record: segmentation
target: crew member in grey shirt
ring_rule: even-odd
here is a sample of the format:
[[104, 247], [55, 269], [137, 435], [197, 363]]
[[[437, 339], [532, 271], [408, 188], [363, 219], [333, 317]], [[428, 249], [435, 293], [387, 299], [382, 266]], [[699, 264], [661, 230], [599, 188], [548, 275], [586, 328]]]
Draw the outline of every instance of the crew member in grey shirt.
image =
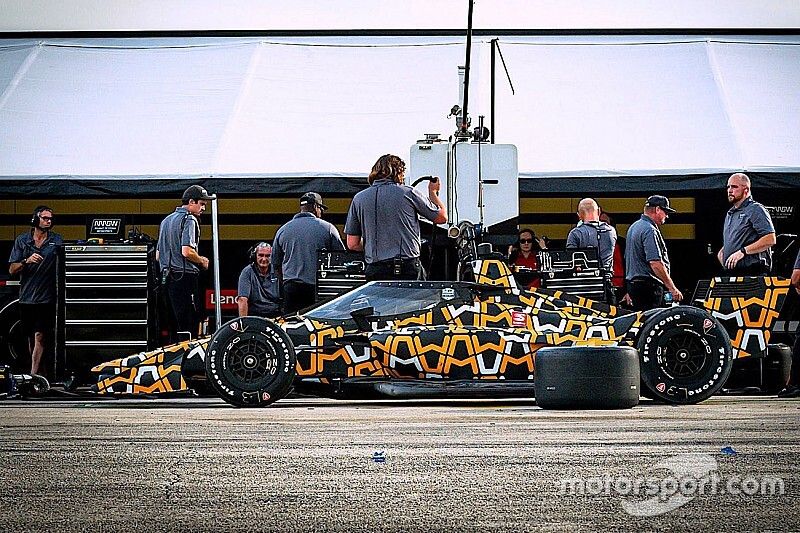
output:
[[771, 248], [776, 242], [776, 234], [770, 215], [762, 204], [754, 201], [751, 194], [751, 181], [745, 173], [736, 173], [730, 176], [727, 185], [727, 197], [732, 206], [726, 215], [723, 231], [723, 246], [716, 255], [726, 274], [739, 276], [746, 275], [756, 276], [769, 274], [772, 262]]
[[283, 299], [286, 313], [291, 313], [312, 305], [315, 300], [316, 277], [318, 254], [319, 250], [343, 250], [344, 246], [336, 227], [321, 218], [323, 212], [328, 209], [320, 195], [314, 192], [308, 192], [300, 198], [300, 212], [278, 230], [273, 241], [272, 263], [273, 269], [281, 283]]
[[21, 322], [27, 336], [34, 341], [28, 344], [31, 348], [31, 374], [45, 374], [43, 361], [46, 349], [51, 346], [55, 331], [56, 307], [56, 276], [57, 248], [64, 242], [58, 233], [52, 231], [53, 221], [53, 212], [51, 208], [41, 205], [34, 210], [31, 220], [31, 230], [16, 237], [9, 259], [9, 272], [12, 276], [20, 274], [19, 308]]
[[279, 286], [277, 278], [273, 276], [270, 268], [272, 248], [267, 242], [260, 242], [253, 247], [250, 256], [250, 263], [240, 273], [238, 285], [237, 301], [239, 316], [257, 316], [267, 318], [272, 318], [280, 315]]
[[600, 208], [593, 198], [586, 198], [579, 201], [577, 213], [580, 220], [579, 224], [568, 233], [566, 249], [585, 248], [596, 248], [599, 261], [603, 271], [605, 299], [607, 303], [616, 304], [616, 300], [612, 284], [614, 249], [617, 238], [616, 230], [605, 222], [600, 221]]
[[428, 181], [428, 197], [411, 187], [403, 184], [405, 169], [405, 163], [398, 156], [387, 154], [380, 157], [374, 165], [368, 177], [369, 187], [355, 195], [350, 207], [345, 227], [348, 249], [365, 252], [366, 272], [367, 280], [410, 280], [423, 279], [424, 274], [420, 260], [421, 241], [418, 215], [438, 225], [447, 221], [446, 209], [438, 196], [441, 184], [435, 177]]
[[602, 266], [606, 271], [611, 272], [613, 267], [614, 248], [617, 238], [616, 230], [606, 223], [600, 221], [600, 208], [593, 198], [585, 198], [579, 202], [577, 214], [580, 220], [579, 225], [571, 230], [568, 235], [566, 248], [594, 248], [598, 250], [598, 257]]
[[204, 188], [198, 185], [192, 185], [185, 190], [182, 196], [182, 205], [164, 219], [160, 225], [156, 256], [160, 266], [162, 279], [165, 283], [166, 295], [171, 318], [169, 326], [171, 343], [183, 340], [186, 335], [190, 338], [196, 337], [201, 316], [201, 306], [202, 298], [200, 293], [199, 278], [200, 269], [207, 270], [209, 265], [209, 259], [197, 253], [200, 234], [199, 218], [206, 208], [207, 201], [213, 199]]
[[641, 311], [655, 308], [663, 305], [665, 288], [671, 294], [673, 302], [680, 302], [684, 297], [675, 285], [670, 274], [670, 263], [665, 242], [659, 228], [675, 210], [670, 207], [668, 198], [655, 194], [647, 199], [642, 217], [630, 226], [626, 238], [626, 249], [625, 253], [627, 290], [634, 310]]

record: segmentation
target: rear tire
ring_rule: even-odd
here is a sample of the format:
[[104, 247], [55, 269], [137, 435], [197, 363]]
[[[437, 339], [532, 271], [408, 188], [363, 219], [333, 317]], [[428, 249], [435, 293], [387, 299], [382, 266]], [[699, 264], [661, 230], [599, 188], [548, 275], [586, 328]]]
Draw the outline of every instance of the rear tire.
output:
[[703, 401], [718, 391], [728, 379], [733, 365], [733, 358], [729, 336], [720, 322], [701, 309], [685, 306], [677, 306], [664, 309], [648, 317], [639, 334], [637, 345], [641, 359], [641, 375], [643, 385], [656, 400], [674, 404], [691, 404]]
[[296, 358], [293, 343], [282, 328], [270, 320], [257, 317], [240, 317], [232, 320], [223, 325], [211, 338], [205, 359], [205, 365], [208, 382], [218, 395], [230, 404], [240, 407], [260, 407], [268, 405], [285, 396], [291, 387], [296, 369]]
[[769, 344], [766, 359], [762, 361], [763, 367], [763, 392], [767, 394], [775, 394], [786, 387], [790, 377], [792, 361], [792, 347], [784, 344]]
[[624, 346], [594, 347], [583, 346], [544, 347], [536, 352], [535, 365], [535, 396], [537, 405], [545, 409], [614, 409], [631, 408], [639, 403], [639, 382], [640, 378], [639, 355], [634, 347]]

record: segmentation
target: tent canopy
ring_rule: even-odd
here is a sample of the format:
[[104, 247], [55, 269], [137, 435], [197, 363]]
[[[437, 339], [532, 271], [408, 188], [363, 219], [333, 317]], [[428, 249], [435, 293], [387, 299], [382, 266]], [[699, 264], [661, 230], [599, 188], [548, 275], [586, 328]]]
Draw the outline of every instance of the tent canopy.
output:
[[[459, 101], [457, 67], [465, 62], [463, 39], [444, 37], [295, 37], [291, 38], [189, 38], [0, 40], [0, 192], [24, 194], [31, 181], [58, 181], [67, 194], [81, 194], [75, 187], [108, 193], [120, 187], [111, 182], [135, 178], [141, 190], [158, 190], [174, 180], [213, 178], [239, 191], [238, 178], [281, 179], [283, 183], [340, 178], [345, 183], [365, 175], [379, 155], [392, 152], [407, 158], [410, 145], [431, 131], [450, 136], [456, 125], [446, 114]], [[516, 92], [512, 94], [502, 69], [496, 73], [496, 142], [517, 144], [521, 178], [567, 177], [571, 178], [711, 175], [743, 170], [774, 175], [779, 183], [797, 184], [800, 154], [800, 36], [730, 38], [602, 36], [542, 37], [499, 36], [500, 47]], [[483, 38], [474, 41], [469, 112], [476, 126], [478, 115], [490, 115], [490, 40]]]

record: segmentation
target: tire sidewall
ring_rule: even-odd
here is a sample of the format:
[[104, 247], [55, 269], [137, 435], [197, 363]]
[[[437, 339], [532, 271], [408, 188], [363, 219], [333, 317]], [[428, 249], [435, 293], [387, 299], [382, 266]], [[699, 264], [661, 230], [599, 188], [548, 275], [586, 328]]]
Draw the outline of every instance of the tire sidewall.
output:
[[[721, 323], [705, 311], [697, 308], [686, 306], [675, 306], [655, 313], [647, 319], [639, 334], [636, 345], [640, 355], [641, 378], [643, 386], [654, 398], [668, 403], [691, 404], [705, 400], [719, 390], [728, 379], [733, 365], [732, 351], [729, 336]], [[665, 367], [662, 351], [666, 342], [675, 334], [683, 334], [695, 339], [706, 350], [706, 358], [700, 370], [690, 377], [682, 378], [673, 376]]]
[[[286, 395], [290, 389], [296, 370], [296, 357], [292, 341], [283, 329], [269, 319], [257, 317], [240, 317], [223, 324], [210, 340], [205, 359], [207, 381], [220, 397], [227, 402], [240, 407], [258, 407], [270, 404]], [[274, 351], [274, 355], [270, 356], [271, 366], [274, 370], [268, 379], [253, 383], [245, 388], [232, 374], [230, 367], [230, 354], [232, 349], [242, 342], [255, 338], [270, 344]]]

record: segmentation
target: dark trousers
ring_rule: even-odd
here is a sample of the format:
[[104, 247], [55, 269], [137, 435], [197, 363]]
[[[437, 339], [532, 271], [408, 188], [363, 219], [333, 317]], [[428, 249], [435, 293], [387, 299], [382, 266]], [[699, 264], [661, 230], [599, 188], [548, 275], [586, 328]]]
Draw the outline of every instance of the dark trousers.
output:
[[795, 337], [795, 340], [793, 348], [793, 353], [789, 384], [796, 386], [800, 386], [800, 331], [798, 331]]
[[743, 267], [737, 267], [733, 269], [723, 271], [723, 276], [770, 276], [769, 268], [764, 263], [758, 263]]
[[424, 279], [424, 272], [419, 258], [398, 259], [398, 258], [368, 264], [365, 269], [366, 281], [395, 280], [420, 280]]
[[171, 273], [167, 281], [166, 290], [167, 306], [171, 314], [170, 335], [170, 341], [174, 343], [185, 339], [185, 334], [179, 335], [179, 332], [189, 332], [192, 339], [197, 337], [200, 320], [201, 298], [199, 292], [199, 274], [184, 272], [182, 273]]
[[315, 303], [315, 285], [307, 284], [299, 280], [290, 280], [283, 283], [284, 312], [287, 314], [296, 312], [312, 305]]
[[628, 293], [632, 301], [634, 311], [644, 311], [656, 308], [662, 306], [664, 301], [664, 287], [658, 282], [651, 278], [640, 277], [642, 278], [635, 278], [627, 281], [627, 285]]

